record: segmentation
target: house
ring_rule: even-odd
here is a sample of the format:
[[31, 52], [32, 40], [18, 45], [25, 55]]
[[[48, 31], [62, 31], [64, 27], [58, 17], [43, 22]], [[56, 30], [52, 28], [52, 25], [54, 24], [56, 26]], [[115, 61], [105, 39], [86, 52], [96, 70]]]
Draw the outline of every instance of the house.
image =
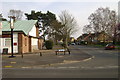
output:
[[78, 42], [82, 40], [82, 35], [77, 38], [77, 42]]
[[83, 34], [79, 37], [76, 39], [79, 41], [84, 41], [91, 42], [93, 37], [93, 34], [89, 33], [90, 34]]
[[70, 42], [74, 42], [75, 40], [75, 38], [74, 37], [70, 37]]
[[112, 40], [112, 38], [107, 34], [103, 32], [98, 32], [100, 33], [95, 33], [83, 34], [79, 37], [76, 39], [79, 41], [85, 41], [89, 43], [89, 44], [93, 43], [104, 42], [111, 42]]
[[[37, 24], [37, 20], [22, 20], [20, 21], [15, 21], [14, 23], [13, 42], [13, 52], [16, 53], [23, 53], [34, 52], [36, 50], [42, 49], [43, 38], [42, 40], [39, 36], [39, 28]], [[11, 53], [11, 34], [10, 23], [6, 21], [2, 21], [2, 51], [3, 49], [4, 48], [8, 48], [8, 53]]]

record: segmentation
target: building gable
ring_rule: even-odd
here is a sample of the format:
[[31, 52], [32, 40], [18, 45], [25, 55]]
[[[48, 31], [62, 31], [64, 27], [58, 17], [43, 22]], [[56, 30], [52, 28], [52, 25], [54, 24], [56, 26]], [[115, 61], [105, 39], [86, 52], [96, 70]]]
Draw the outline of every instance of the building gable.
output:
[[[20, 21], [16, 21], [14, 24], [14, 31], [23, 31], [27, 36], [31, 30], [35, 25], [37, 22], [37, 20], [22, 20]], [[2, 21], [3, 27], [2, 26], [2, 31], [10, 31], [10, 23], [6, 21]]]

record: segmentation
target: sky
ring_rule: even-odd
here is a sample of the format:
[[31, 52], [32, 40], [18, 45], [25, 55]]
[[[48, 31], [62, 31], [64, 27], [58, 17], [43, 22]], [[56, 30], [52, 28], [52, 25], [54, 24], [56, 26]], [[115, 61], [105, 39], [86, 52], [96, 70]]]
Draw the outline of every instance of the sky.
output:
[[[75, 17], [76, 20], [78, 24], [77, 28], [79, 30], [72, 35], [72, 36], [76, 38], [80, 36], [83, 32], [84, 33], [82, 30], [84, 25], [88, 24], [88, 18], [90, 15], [91, 14], [96, 10], [101, 7], [105, 8], [108, 7], [111, 9], [109, 10], [116, 10], [114, 11], [118, 12], [118, 4], [119, 0], [8, 0], [10, 1], [6, 0], [1, 0], [0, 5], [0, 14], [1, 12], [6, 19], [8, 17], [8, 13], [10, 9], [20, 10], [24, 12], [25, 13], [30, 13], [31, 11], [32, 10], [45, 12], [49, 11], [57, 15], [57, 16], [62, 12], [60, 11], [66, 10]], [[27, 17], [23, 16], [23, 20], [24, 19]]]

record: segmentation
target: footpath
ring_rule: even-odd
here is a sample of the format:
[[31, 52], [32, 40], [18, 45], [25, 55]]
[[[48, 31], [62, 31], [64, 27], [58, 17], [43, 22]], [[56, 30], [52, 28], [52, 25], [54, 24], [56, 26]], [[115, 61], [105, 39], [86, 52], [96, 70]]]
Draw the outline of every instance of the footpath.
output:
[[[60, 46], [56, 46], [51, 50], [39, 50], [34, 53], [31, 53], [23, 54], [23, 56], [22, 58], [20, 54], [18, 55], [19, 54], [14, 55], [17, 57], [11, 58], [7, 58], [11, 55], [2, 55], [2, 68], [27, 68], [42, 67], [51, 67], [51, 66], [53, 67], [55, 65], [61, 65], [68, 64], [76, 62], [79, 62], [83, 60], [91, 58], [92, 56], [88, 54], [84, 53], [79, 50], [75, 49], [71, 46], [69, 46], [69, 47], [71, 54], [69, 55], [70, 54], [66, 52], [65, 56], [61, 51], [60, 54], [56, 55], [55, 52], [57, 49], [61, 49], [61, 47]], [[41, 51], [42, 55], [40, 53]]]

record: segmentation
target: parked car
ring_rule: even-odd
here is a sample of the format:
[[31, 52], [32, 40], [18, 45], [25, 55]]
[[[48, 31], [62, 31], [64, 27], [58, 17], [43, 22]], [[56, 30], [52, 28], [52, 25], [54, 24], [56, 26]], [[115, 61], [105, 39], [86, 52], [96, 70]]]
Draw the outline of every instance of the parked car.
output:
[[76, 42], [76, 45], [80, 45], [80, 42]]
[[111, 43], [110, 43], [106, 45], [105, 48], [106, 50], [110, 50], [115, 49], [115, 46]]
[[75, 45], [75, 43], [71, 43], [71, 45]]

